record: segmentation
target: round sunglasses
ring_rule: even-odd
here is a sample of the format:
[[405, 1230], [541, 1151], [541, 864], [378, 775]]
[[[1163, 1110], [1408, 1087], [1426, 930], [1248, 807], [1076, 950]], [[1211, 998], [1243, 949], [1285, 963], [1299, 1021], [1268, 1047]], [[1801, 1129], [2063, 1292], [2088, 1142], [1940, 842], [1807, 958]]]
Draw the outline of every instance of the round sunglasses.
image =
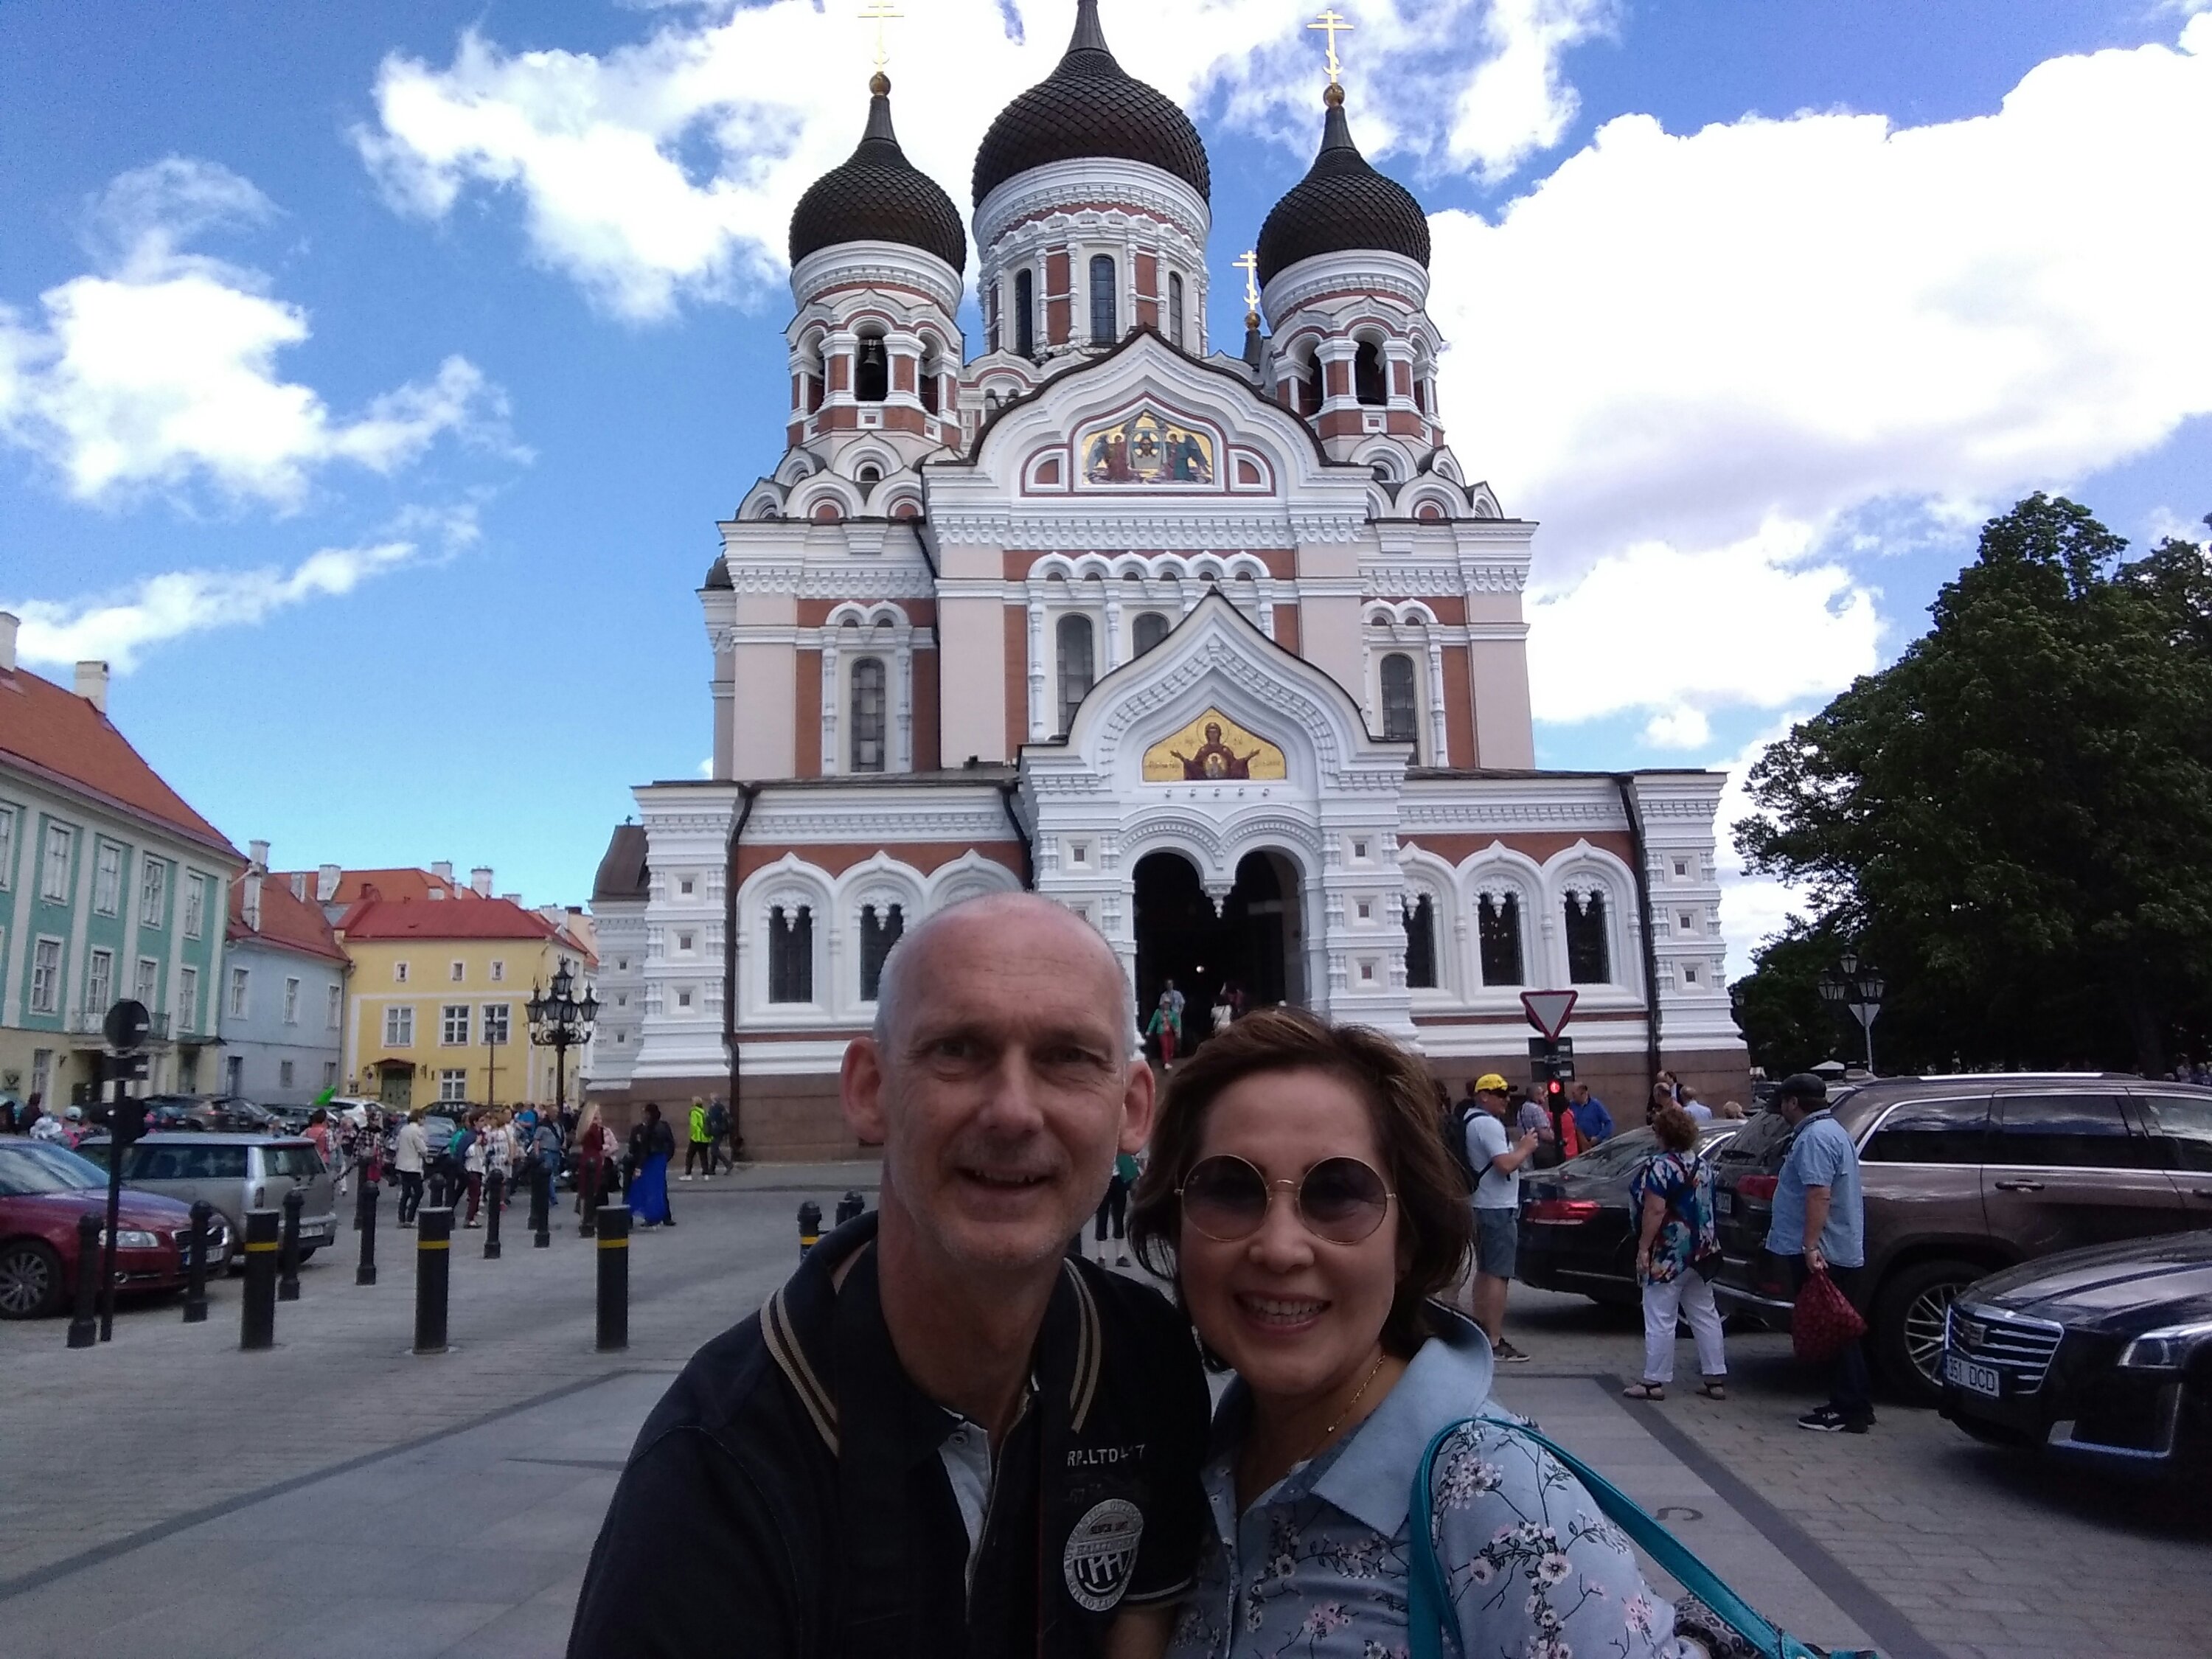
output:
[[1362, 1160], [1347, 1156], [1326, 1158], [1312, 1165], [1298, 1181], [1269, 1182], [1257, 1167], [1242, 1158], [1223, 1154], [1203, 1158], [1190, 1169], [1177, 1192], [1183, 1220], [1204, 1237], [1224, 1243], [1248, 1239], [1264, 1224], [1276, 1188], [1290, 1188], [1296, 1214], [1308, 1231], [1326, 1242], [1349, 1245], [1366, 1240], [1380, 1228], [1395, 1196], [1379, 1173]]

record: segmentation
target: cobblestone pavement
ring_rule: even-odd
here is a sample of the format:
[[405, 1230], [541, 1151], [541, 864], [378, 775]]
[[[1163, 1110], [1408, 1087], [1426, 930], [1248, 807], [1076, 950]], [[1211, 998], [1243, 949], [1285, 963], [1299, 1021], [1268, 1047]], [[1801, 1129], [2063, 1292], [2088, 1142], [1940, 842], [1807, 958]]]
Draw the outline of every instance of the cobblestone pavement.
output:
[[[797, 1203], [872, 1188], [872, 1168], [769, 1169], [674, 1188], [679, 1228], [641, 1237], [634, 1249], [630, 1351], [611, 1357], [592, 1352], [592, 1250], [565, 1210], [550, 1249], [538, 1251], [511, 1211], [500, 1262], [482, 1260], [480, 1231], [455, 1241], [451, 1352], [411, 1356], [412, 1234], [380, 1232], [380, 1284], [354, 1285], [351, 1237], [304, 1270], [301, 1301], [280, 1306], [276, 1351], [238, 1352], [236, 1281], [219, 1286], [208, 1324], [184, 1327], [173, 1302], [125, 1310], [107, 1346], [69, 1352], [62, 1321], [0, 1327], [0, 1659], [91, 1655], [550, 1655], [559, 1653], [582, 1563], [631, 1435], [670, 1375], [702, 1341], [750, 1310], [793, 1266]], [[1654, 1508], [1755, 1602], [1811, 1640], [1878, 1644], [1889, 1659], [2044, 1659], [2212, 1654], [2212, 1505], [2150, 1498], [1978, 1446], [1928, 1413], [1887, 1406], [1870, 1437], [1810, 1436], [1793, 1425], [1810, 1395], [1778, 1335], [1731, 1338], [1735, 1396], [1723, 1405], [1680, 1395], [1654, 1407], [1620, 1401], [1616, 1377], [1639, 1363], [1636, 1320], [1516, 1286], [1510, 1327], [1535, 1362], [1502, 1375], [1498, 1392]]]

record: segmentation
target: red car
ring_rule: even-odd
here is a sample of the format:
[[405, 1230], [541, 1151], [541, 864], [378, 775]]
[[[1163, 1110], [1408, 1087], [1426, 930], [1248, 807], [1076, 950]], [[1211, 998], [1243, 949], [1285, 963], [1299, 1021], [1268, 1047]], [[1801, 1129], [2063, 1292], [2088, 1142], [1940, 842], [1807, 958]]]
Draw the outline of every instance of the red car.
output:
[[[53, 1313], [68, 1307], [78, 1279], [78, 1218], [88, 1213], [105, 1221], [106, 1173], [61, 1145], [9, 1137], [0, 1140], [0, 1319], [22, 1319]], [[117, 1261], [118, 1290], [137, 1291], [174, 1289], [184, 1285], [191, 1222], [189, 1206], [173, 1199], [125, 1188], [119, 1200]]]

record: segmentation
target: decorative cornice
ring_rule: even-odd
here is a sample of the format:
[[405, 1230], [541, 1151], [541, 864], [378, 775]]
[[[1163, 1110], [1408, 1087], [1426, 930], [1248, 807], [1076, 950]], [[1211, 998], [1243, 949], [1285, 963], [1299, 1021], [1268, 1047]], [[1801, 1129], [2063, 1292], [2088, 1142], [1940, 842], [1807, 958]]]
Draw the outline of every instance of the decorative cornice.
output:
[[1278, 273], [1262, 291], [1261, 307], [1273, 332], [1282, 331], [1297, 311], [1312, 301], [1340, 292], [1392, 299], [1416, 313], [1424, 310], [1430, 289], [1429, 273], [1413, 259], [1379, 250], [1356, 250], [1319, 255], [1302, 260]]
[[957, 311], [962, 294], [961, 275], [938, 258], [921, 250], [889, 242], [858, 241], [824, 247], [802, 259], [792, 270], [791, 284], [796, 304], [804, 307], [823, 289], [839, 283], [921, 289], [949, 315]]
[[1176, 225], [1202, 248], [1211, 230], [1211, 210], [1206, 200], [1182, 179], [1147, 163], [1121, 158], [1079, 158], [1027, 169], [995, 187], [977, 208], [972, 224], [982, 263], [992, 263], [1000, 240], [1023, 220], [1061, 218], [1074, 223], [1074, 217], [1060, 213], [1062, 204], [1115, 200]]
[[1291, 549], [1302, 544], [1354, 543], [1366, 538], [1370, 532], [1366, 520], [1348, 514], [1164, 511], [1115, 512], [1098, 506], [1069, 513], [1018, 512], [1010, 508], [932, 512], [928, 526], [939, 544], [1093, 552], [1103, 548], [1142, 548], [1227, 551], [1249, 549]]

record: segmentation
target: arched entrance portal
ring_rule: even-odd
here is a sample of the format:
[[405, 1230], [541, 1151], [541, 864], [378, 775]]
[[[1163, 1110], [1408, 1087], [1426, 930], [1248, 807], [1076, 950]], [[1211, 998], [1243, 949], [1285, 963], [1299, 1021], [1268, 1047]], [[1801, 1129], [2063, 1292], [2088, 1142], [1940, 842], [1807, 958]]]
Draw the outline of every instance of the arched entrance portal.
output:
[[1159, 851], [1139, 860], [1134, 872], [1136, 984], [1140, 1025], [1147, 1018], [1170, 979], [1185, 994], [1184, 1044], [1194, 1044], [1210, 1031], [1209, 1006], [1224, 980], [1243, 989], [1246, 1008], [1305, 1001], [1302, 904], [1298, 869], [1289, 859], [1272, 852], [1250, 853], [1239, 863], [1234, 888], [1218, 915], [1194, 866], [1180, 854]]

